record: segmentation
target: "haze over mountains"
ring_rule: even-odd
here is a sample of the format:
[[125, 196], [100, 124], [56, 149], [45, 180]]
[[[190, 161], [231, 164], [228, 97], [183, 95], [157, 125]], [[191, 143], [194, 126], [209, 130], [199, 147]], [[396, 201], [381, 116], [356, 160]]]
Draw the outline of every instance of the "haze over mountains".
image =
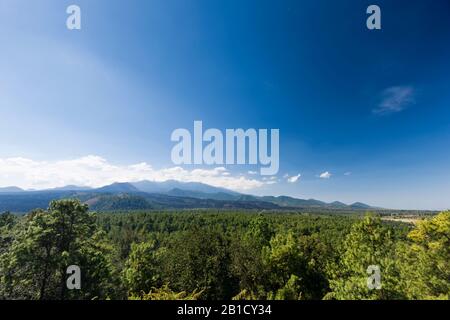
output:
[[373, 207], [359, 202], [349, 205], [337, 201], [329, 203], [313, 199], [300, 199], [287, 196], [256, 196], [243, 194], [197, 182], [182, 182], [174, 180], [168, 180], [163, 182], [147, 181], [142, 181], [130, 183], [115, 183], [98, 188], [81, 187], [72, 185], [58, 188], [43, 190], [24, 190], [15, 186], [0, 188], [0, 211], [27, 212], [36, 208], [46, 208], [51, 200], [65, 198], [77, 198], [89, 205], [92, 210], [104, 211], [117, 210], [162, 209], [210, 208], [225, 209], [293, 209], [297, 208], [365, 210]]
[[26, 191], [22, 189], [17, 187], [11, 186], [10, 187], [6, 187], [0, 188], [0, 193], [10, 193], [19, 192], [23, 192]]

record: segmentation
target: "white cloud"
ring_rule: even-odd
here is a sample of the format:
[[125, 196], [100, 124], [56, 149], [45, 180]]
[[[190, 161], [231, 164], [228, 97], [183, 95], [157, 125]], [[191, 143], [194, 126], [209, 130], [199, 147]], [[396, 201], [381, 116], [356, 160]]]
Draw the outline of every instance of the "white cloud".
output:
[[255, 171], [254, 171], [248, 171], [248, 174], [253, 175], [255, 175], [259, 173]]
[[302, 174], [300, 174], [290, 177], [288, 177], [287, 180], [289, 183], [295, 183], [300, 179], [301, 175]]
[[344, 174], [345, 176], [349, 176], [353, 173], [351, 172], [345, 172]]
[[0, 186], [16, 186], [27, 189], [44, 189], [72, 185], [98, 187], [117, 182], [134, 182], [142, 180], [163, 181], [171, 179], [187, 182], [202, 182], [213, 186], [226, 188], [238, 191], [243, 191], [258, 188], [270, 183], [260, 180], [247, 178], [243, 176], [233, 176], [225, 167], [218, 167], [210, 169], [199, 169], [187, 170], [181, 167], [172, 167], [157, 170], [145, 162], [128, 165], [115, 165], [100, 156], [90, 155], [76, 159], [55, 161], [37, 161], [20, 157], [14, 158], [0, 158]]
[[383, 115], [399, 112], [407, 108], [411, 104], [415, 103], [415, 95], [414, 88], [410, 86], [395, 86], [385, 89], [381, 94], [381, 101], [378, 106], [374, 109], [372, 111], [374, 114]]
[[323, 179], [328, 179], [330, 178], [332, 174], [330, 172], [326, 171], [326, 172], [321, 173], [319, 177]]
[[278, 180], [277, 176], [272, 176], [268, 177], [263, 177], [262, 180], [263, 180], [265, 184], [270, 185], [275, 184], [279, 181]]

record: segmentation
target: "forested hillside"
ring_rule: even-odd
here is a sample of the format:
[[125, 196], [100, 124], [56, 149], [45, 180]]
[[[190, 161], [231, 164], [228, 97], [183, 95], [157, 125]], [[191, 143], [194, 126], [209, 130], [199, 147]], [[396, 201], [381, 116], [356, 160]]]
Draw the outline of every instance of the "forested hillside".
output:
[[[347, 215], [270, 212], [209, 210], [154, 211], [94, 213], [88, 210], [88, 206], [76, 200], [53, 201], [47, 210], [35, 210], [22, 217], [6, 213], [0, 214], [0, 299], [291, 299], [448, 299], [450, 290], [449, 253], [450, 243], [450, 212], [444, 212], [423, 220], [415, 225], [382, 220], [374, 214], [360, 215]], [[66, 285], [66, 268], [70, 265], [80, 266], [82, 277], [81, 290], [67, 290]], [[367, 285], [367, 267], [377, 265], [381, 272], [381, 289], [370, 289]]]

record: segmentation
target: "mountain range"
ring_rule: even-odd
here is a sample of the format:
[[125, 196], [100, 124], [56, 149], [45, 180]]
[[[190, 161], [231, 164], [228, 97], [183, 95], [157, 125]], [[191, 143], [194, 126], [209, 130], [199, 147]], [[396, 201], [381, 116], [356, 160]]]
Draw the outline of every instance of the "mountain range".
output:
[[358, 210], [377, 209], [366, 204], [359, 202], [350, 205], [337, 201], [329, 203], [313, 199], [302, 199], [286, 196], [257, 196], [243, 194], [226, 189], [195, 182], [182, 182], [174, 180], [170, 180], [162, 182], [143, 181], [128, 183], [115, 183], [98, 188], [81, 187], [72, 185], [63, 187], [44, 190], [25, 190], [13, 186], [0, 189], [0, 212], [6, 211], [17, 212], [27, 212], [36, 208], [46, 208], [51, 200], [66, 198], [77, 198], [89, 205], [92, 210], [103, 211], [153, 209], [179, 209], [202, 208], [231, 209], [260, 209], [264, 210], [287, 209], [309, 209]]

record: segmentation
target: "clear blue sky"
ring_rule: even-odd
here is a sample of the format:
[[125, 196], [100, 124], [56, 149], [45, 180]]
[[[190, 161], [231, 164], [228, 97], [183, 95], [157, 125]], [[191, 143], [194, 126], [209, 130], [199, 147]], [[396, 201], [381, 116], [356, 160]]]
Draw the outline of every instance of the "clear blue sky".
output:
[[[276, 181], [247, 192], [258, 194], [285, 194], [298, 197], [349, 202], [360, 201], [379, 206], [397, 208], [442, 209], [450, 207], [450, 4], [449, 0], [377, 1], [205, 1], [164, 1], [0, 0], [0, 159], [20, 157], [38, 162], [60, 161], [96, 155], [120, 167], [145, 161], [157, 170], [172, 167], [170, 133], [177, 128], [192, 128], [194, 120], [203, 120], [204, 126], [219, 128], [280, 128], [280, 171]], [[382, 30], [370, 31], [366, 28], [366, 7], [377, 3], [382, 9]], [[66, 30], [66, 6], [78, 4], [82, 11], [82, 31]], [[226, 167], [232, 175], [262, 180], [262, 177], [248, 177], [249, 167]], [[302, 175], [295, 183], [288, 183], [287, 176]], [[332, 174], [327, 180], [318, 177], [325, 172]], [[10, 184], [15, 180], [7, 180], [6, 168], [2, 178]]]

